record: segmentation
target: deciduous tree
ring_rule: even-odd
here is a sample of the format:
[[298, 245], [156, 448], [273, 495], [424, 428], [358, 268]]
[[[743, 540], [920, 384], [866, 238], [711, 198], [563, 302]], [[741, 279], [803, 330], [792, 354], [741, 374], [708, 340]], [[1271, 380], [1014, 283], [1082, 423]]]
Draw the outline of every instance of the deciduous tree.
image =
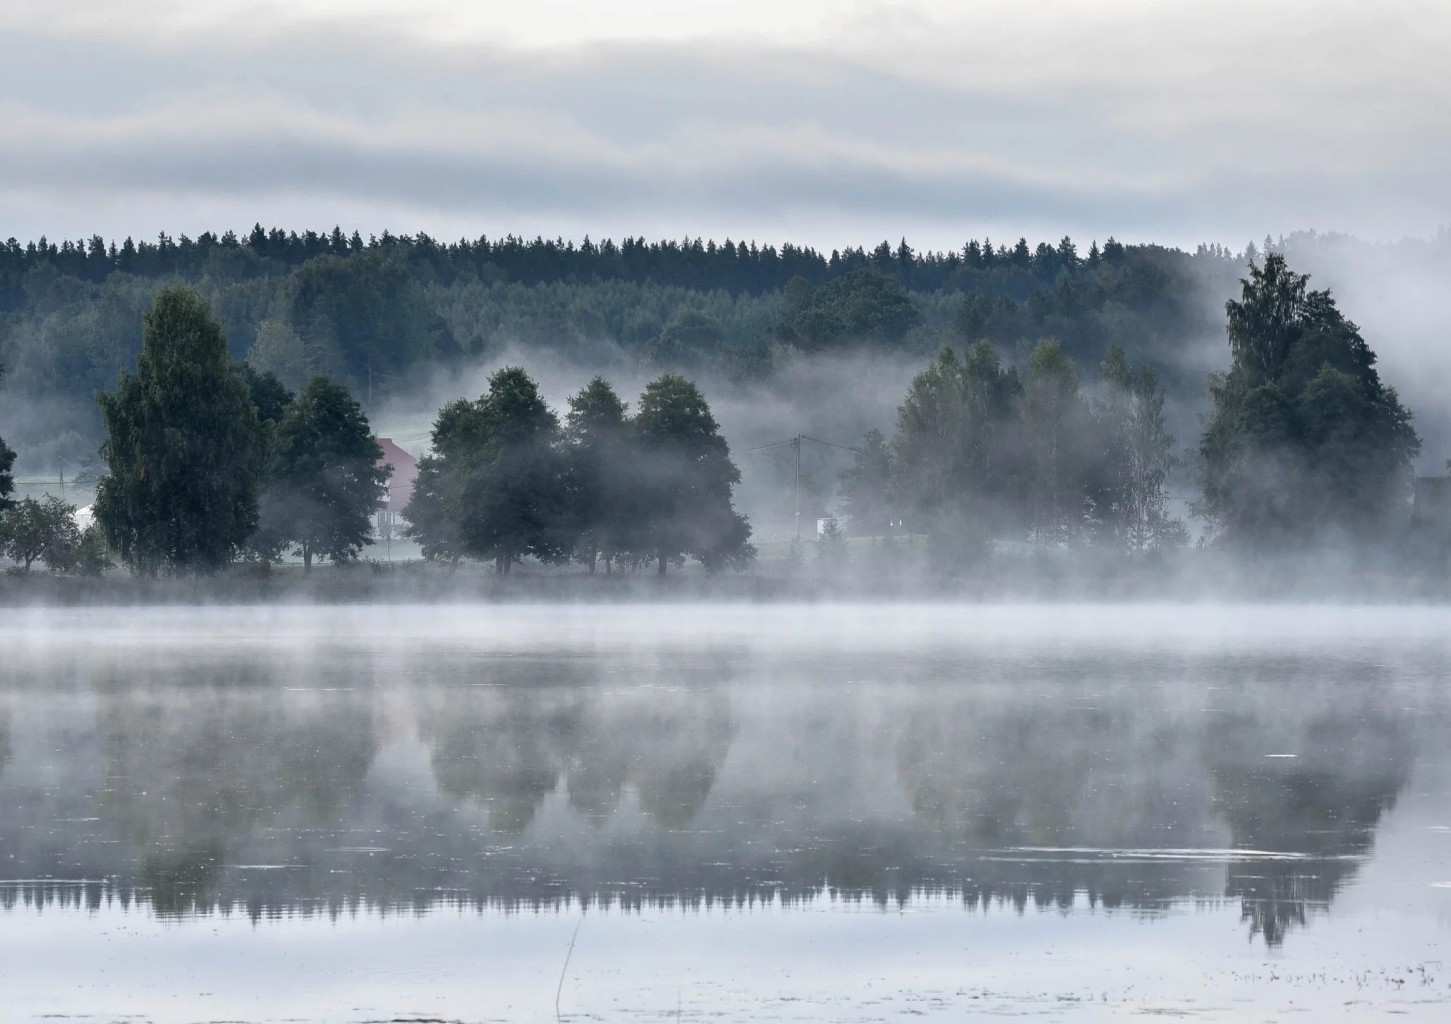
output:
[[538, 392], [537, 384], [519, 367], [505, 367], [490, 377], [488, 392], [475, 401], [459, 400], [442, 409], [433, 429], [433, 453], [421, 460], [412, 501], [405, 514], [409, 520], [408, 535], [419, 540], [427, 557], [455, 562], [462, 557], [493, 559], [498, 574], [509, 574], [512, 565], [527, 554], [549, 561], [564, 558], [572, 547], [558, 421]]
[[1040, 545], [1064, 544], [1075, 536], [1083, 521], [1083, 434], [1086, 424], [1076, 370], [1056, 339], [1043, 339], [1035, 348], [1029, 358], [1022, 402], [1022, 415], [1031, 463], [1028, 490], [1033, 539]]
[[950, 348], [944, 348], [931, 365], [914, 379], [898, 412], [893, 451], [898, 491], [918, 530], [932, 534], [943, 548], [969, 553], [997, 531], [1019, 521], [1023, 470], [1016, 418], [1022, 386], [1015, 369], [1003, 365], [990, 343], [978, 342], [961, 358]]
[[47, 494], [43, 499], [24, 497], [0, 514], [0, 544], [8, 557], [22, 564], [27, 574], [37, 559], [55, 571], [67, 571], [75, 560], [81, 541], [81, 535], [74, 518], [77, 507]]
[[564, 434], [570, 507], [577, 536], [575, 555], [593, 574], [598, 559], [603, 557], [608, 572], [619, 554], [630, 549], [632, 534], [638, 526], [639, 509], [635, 439], [624, 404], [606, 379], [597, 376], [570, 399]]
[[353, 559], [370, 542], [370, 517], [381, 505], [389, 470], [376, 465], [383, 455], [361, 407], [344, 386], [315, 375], [281, 417], [263, 495], [263, 531], [297, 546], [307, 572], [316, 556], [339, 562]]
[[895, 513], [892, 489], [892, 453], [881, 430], [872, 429], [865, 435], [860, 448], [855, 451], [852, 465], [841, 473], [841, 491], [845, 512], [850, 522], [853, 535], [878, 536], [886, 533]]
[[682, 563], [687, 555], [696, 558], [709, 570], [746, 565], [754, 556], [749, 523], [732, 505], [732, 491], [741, 478], [707, 402], [694, 383], [674, 374], [666, 374], [649, 383], [642, 393], [634, 422], [638, 438], [642, 547], [641, 554], [656, 559], [658, 575], [665, 575], [669, 562]]
[[1100, 389], [1092, 404], [1091, 452], [1086, 466], [1089, 513], [1096, 544], [1136, 553], [1175, 547], [1185, 542], [1184, 524], [1169, 513], [1166, 480], [1174, 466], [1173, 439], [1165, 427], [1163, 391], [1153, 370], [1144, 366], [1133, 372], [1121, 347], [1113, 346], [1100, 367]]
[[[12, 471], [16, 455], [14, 451], [7, 446], [2, 438], [0, 438], [0, 512], [11, 505], [10, 495], [14, 485]], [[4, 383], [4, 367], [0, 364], [0, 384]]]

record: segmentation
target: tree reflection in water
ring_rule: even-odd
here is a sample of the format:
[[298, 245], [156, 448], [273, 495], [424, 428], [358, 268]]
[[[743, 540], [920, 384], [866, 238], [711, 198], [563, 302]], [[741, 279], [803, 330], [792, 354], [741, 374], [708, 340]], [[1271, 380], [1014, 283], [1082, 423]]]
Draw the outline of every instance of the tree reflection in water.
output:
[[1274, 946], [1332, 901], [1371, 849], [1375, 828], [1409, 778], [1419, 736], [1388, 671], [1310, 656], [1247, 667], [1243, 659], [1089, 656], [851, 661], [852, 679], [831, 659], [723, 661], [712, 669], [654, 659], [365, 659], [215, 658], [154, 664], [141, 682], [133, 666], [98, 661], [55, 681], [8, 677], [0, 691], [0, 755], [11, 759], [0, 778], [0, 850], [14, 857], [13, 878], [86, 880], [0, 885], [4, 905], [143, 900], [159, 916], [184, 916], [237, 906], [254, 915], [436, 906], [540, 906], [572, 901], [700, 906], [829, 898], [901, 904], [921, 894], [950, 894], [975, 908], [1124, 908], [1151, 916], [1188, 901], [1239, 900], [1252, 937]]

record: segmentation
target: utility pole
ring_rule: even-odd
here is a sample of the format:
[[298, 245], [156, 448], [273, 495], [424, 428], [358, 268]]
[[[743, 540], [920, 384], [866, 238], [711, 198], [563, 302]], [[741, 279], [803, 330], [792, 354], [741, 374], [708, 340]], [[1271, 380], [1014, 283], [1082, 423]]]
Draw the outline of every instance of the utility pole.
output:
[[820, 445], [845, 451], [860, 452], [858, 448], [798, 433], [795, 437], [744, 450], [741, 454], [749, 454], [774, 450], [787, 445], [793, 446], [795, 456], [795, 537], [798, 542], [801, 537], [801, 468], [803, 443], [808, 440]]
[[803, 435], [799, 434], [792, 441], [795, 452], [796, 471], [795, 476], [795, 538], [800, 541], [801, 511], [801, 462]]

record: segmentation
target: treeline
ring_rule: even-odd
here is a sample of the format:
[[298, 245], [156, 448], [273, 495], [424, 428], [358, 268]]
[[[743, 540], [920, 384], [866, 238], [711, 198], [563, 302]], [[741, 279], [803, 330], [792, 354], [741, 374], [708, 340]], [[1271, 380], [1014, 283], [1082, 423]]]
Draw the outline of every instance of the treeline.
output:
[[[598, 242], [509, 236], [441, 242], [425, 234], [371, 236], [365, 241], [357, 230], [346, 236], [338, 226], [327, 232], [264, 229], [258, 224], [247, 235], [203, 233], [194, 239], [160, 233], [155, 241], [88, 239], [52, 241], [44, 237], [24, 244], [12, 237], [0, 245], [0, 302], [14, 301], [16, 281], [31, 270], [46, 269], [83, 280], [101, 281], [115, 272], [155, 277], [179, 276], [194, 280], [204, 277], [240, 278], [274, 276], [323, 256], [344, 257], [369, 253], [405, 253], [411, 263], [446, 283], [466, 274], [483, 274], [527, 285], [564, 282], [623, 281], [755, 293], [779, 290], [795, 277], [817, 285], [854, 271], [869, 270], [899, 279], [907, 287], [929, 291], [963, 287], [965, 274], [1002, 269], [1021, 271], [1044, 283], [1085, 265], [1125, 263], [1131, 250], [1111, 238], [1082, 252], [1070, 237], [1031, 246], [1024, 237], [1011, 245], [973, 239], [954, 251], [918, 251], [903, 239], [895, 246], [885, 240], [870, 250], [860, 246], [822, 252], [806, 246], [695, 239], [649, 241], [636, 236]], [[1201, 246], [1199, 255], [1228, 259], [1242, 258], [1219, 246]], [[1243, 257], [1254, 258], [1253, 242]]]
[[[1151, 367], [1131, 368], [1122, 348], [1110, 348], [1092, 389], [1084, 389], [1078, 369], [1057, 341], [1048, 338], [1034, 348], [1021, 375], [985, 340], [960, 355], [946, 348], [913, 382], [900, 409], [891, 443], [877, 430], [868, 434], [843, 478], [844, 510], [861, 533], [880, 534], [894, 521], [935, 540], [934, 561], [941, 567], [983, 554], [992, 539], [1017, 540], [1048, 548], [1087, 546], [1127, 553], [1162, 551], [1185, 543], [1186, 525], [1171, 513], [1165, 484], [1177, 460], [1164, 418], [1164, 391]], [[1352, 556], [1405, 552], [1411, 511], [1412, 463], [1421, 446], [1408, 413], [1375, 369], [1376, 355], [1326, 291], [1309, 289], [1309, 277], [1290, 270], [1282, 254], [1271, 253], [1242, 280], [1240, 297], [1226, 305], [1231, 368], [1207, 382], [1212, 407], [1194, 457], [1200, 491], [1190, 507], [1205, 526], [1205, 541], [1252, 556], [1295, 556], [1331, 548]], [[1444, 560], [1451, 537], [1440, 537], [1437, 557]]]
[[[1045, 338], [1032, 349], [1021, 373], [986, 339], [964, 350], [945, 347], [913, 381], [897, 413], [893, 437], [870, 431], [842, 480], [843, 509], [853, 533], [879, 537], [907, 533], [929, 537], [934, 569], [962, 569], [1009, 540], [1048, 550], [1090, 547], [1127, 556], [1166, 551], [1185, 543], [1186, 525], [1171, 513], [1166, 487], [1176, 452], [1164, 418], [1165, 390], [1154, 371], [1111, 347], [1089, 387], [1061, 342]], [[270, 563], [289, 548], [304, 559], [352, 560], [369, 541], [369, 515], [379, 507], [386, 477], [364, 410], [346, 386], [315, 374], [296, 398], [277, 376], [231, 359], [220, 324], [196, 290], [164, 289], [146, 314], [137, 370], [98, 398], [107, 431], [95, 511], [109, 548], [138, 573], [213, 572], [240, 556]], [[524, 558], [631, 568], [653, 563], [660, 573], [692, 556], [710, 570], [745, 567], [754, 556], [749, 523], [731, 504], [740, 474], [699, 386], [678, 373], [663, 373], [645, 387], [632, 411], [602, 376], [575, 393], [562, 421], [524, 370], [510, 366], [494, 374], [479, 399], [454, 401], [439, 411], [406, 516], [426, 558], [455, 565], [464, 558], [492, 561], [501, 575]], [[1421, 445], [1405, 408], [1378, 376], [1375, 353], [1330, 297], [1272, 252], [1241, 281], [1240, 296], [1226, 305], [1231, 369], [1208, 379], [1211, 412], [1194, 456], [1200, 491], [1192, 506], [1210, 543], [1254, 556], [1300, 554], [1332, 547], [1355, 555], [1393, 551], [1407, 538], [1412, 463]], [[864, 286], [879, 324], [910, 319], [912, 312], [879, 276]], [[824, 551], [847, 551], [839, 529], [831, 528]], [[6, 449], [0, 448], [0, 500], [8, 489]], [[809, 334], [813, 320], [803, 313], [792, 329]], [[855, 293], [833, 299], [849, 309]]]
[[[315, 558], [352, 561], [371, 540], [371, 515], [381, 508], [389, 473], [362, 407], [345, 387], [316, 374], [296, 397], [272, 374], [232, 361], [219, 323], [195, 290], [164, 289], [146, 312], [136, 373], [123, 373], [115, 390], [98, 395], [107, 434], [100, 451], [105, 465], [93, 508], [108, 548], [138, 575], [212, 574], [238, 559], [270, 563], [292, 550], [309, 570]], [[456, 565], [461, 558], [490, 559], [502, 575], [523, 558], [633, 567], [654, 559], [661, 574], [690, 555], [712, 570], [743, 566], [754, 556], [748, 523], [730, 504], [739, 473], [699, 388], [678, 375], [664, 374], [646, 387], [632, 416], [604, 378], [596, 378], [570, 401], [570, 413], [562, 425], [525, 371], [509, 367], [493, 375], [486, 395], [446, 405], [434, 425], [432, 454], [421, 460], [406, 527], [429, 558]], [[74, 534], [73, 506], [27, 499], [4, 513], [3, 530], [34, 504]], [[64, 572], [59, 545], [23, 557], [27, 572], [36, 557]]]
[[31, 400], [24, 416], [4, 425], [26, 463], [45, 468], [82, 462], [101, 436], [92, 396], [134, 365], [136, 325], [160, 288], [183, 284], [196, 288], [222, 324], [232, 357], [274, 374], [295, 392], [316, 372], [348, 385], [371, 408], [388, 396], [403, 394], [424, 374], [519, 352], [555, 354], [595, 370], [682, 373], [722, 387], [749, 386], [814, 353], [864, 347], [916, 358], [986, 338], [1007, 352], [1024, 356], [1041, 337], [1055, 337], [1080, 365], [1096, 366], [1113, 343], [1157, 367], [1170, 393], [1197, 393], [1200, 381], [1185, 359], [1188, 342], [1215, 330], [1215, 301], [1243, 270], [1242, 255], [1209, 246], [1191, 254], [1155, 246], [1096, 245], [971, 242], [952, 252], [918, 252], [904, 242], [821, 253], [806, 247], [684, 241], [569, 242], [510, 238], [443, 244], [427, 237], [262, 230], [244, 236], [226, 234], [131, 243], [99, 239], [0, 245], [0, 361], [10, 368], [12, 391]]
[[525, 370], [510, 366], [495, 373], [480, 399], [455, 401], [442, 409], [432, 431], [432, 454], [421, 460], [405, 533], [418, 540], [426, 558], [457, 564], [462, 557], [493, 561], [500, 575], [527, 555], [545, 562], [579, 561], [593, 572], [602, 560], [607, 574], [617, 566], [633, 568], [653, 560], [659, 576], [693, 556], [709, 571], [745, 567], [754, 556], [748, 521], [732, 507], [732, 489], [741, 478], [708, 405], [695, 383], [668, 373], [646, 385], [632, 416], [609, 382], [598, 376], [569, 400], [569, 411], [562, 425]]
[[370, 540], [372, 513], [379, 507], [388, 474], [363, 410], [345, 387], [315, 375], [296, 397], [273, 376], [231, 361], [220, 325], [195, 291], [167, 288], [146, 312], [136, 373], [123, 373], [115, 390], [98, 396], [107, 436], [100, 450], [106, 468], [97, 488], [93, 513], [109, 547], [137, 575], [211, 574], [241, 557], [260, 562], [274, 562], [284, 550], [295, 550], [309, 570], [315, 557], [352, 560]]
[[1164, 425], [1162, 388], [1150, 368], [1132, 369], [1121, 349], [1113, 348], [1099, 369], [1099, 385], [1090, 393], [1081, 386], [1078, 370], [1056, 341], [1046, 340], [1033, 351], [1022, 376], [983, 341], [961, 356], [947, 348], [913, 382], [898, 412], [895, 434], [889, 444], [880, 430], [868, 433], [841, 482], [848, 532], [879, 536], [899, 532], [925, 534], [933, 538], [932, 560], [937, 570], [959, 567], [986, 554], [994, 540], [1012, 540], [1050, 549], [1086, 544], [1121, 555], [1161, 552], [1181, 546], [1188, 536], [1183, 522], [1170, 513], [1166, 482], [1175, 462], [1173, 439]]

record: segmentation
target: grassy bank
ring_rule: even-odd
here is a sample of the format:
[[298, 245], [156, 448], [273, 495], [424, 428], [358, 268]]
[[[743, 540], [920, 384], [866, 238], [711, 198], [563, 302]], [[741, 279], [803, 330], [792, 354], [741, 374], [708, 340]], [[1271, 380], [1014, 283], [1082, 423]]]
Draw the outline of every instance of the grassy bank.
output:
[[525, 563], [504, 577], [477, 563], [462, 563], [455, 569], [427, 562], [366, 560], [346, 565], [318, 565], [309, 573], [294, 565], [263, 567], [240, 565], [214, 576], [143, 579], [118, 570], [91, 579], [12, 571], [0, 576], [0, 605], [245, 604], [268, 603], [597, 602], [969, 600], [1153, 601], [1158, 600], [1351, 600], [1425, 602], [1451, 600], [1451, 584], [1444, 573], [1396, 566], [1354, 566], [1327, 559], [1234, 564], [1217, 553], [1191, 550], [1152, 560], [1105, 559], [1081, 551], [998, 552], [951, 571], [932, 568], [924, 558], [883, 559], [880, 552], [853, 550], [846, 564], [821, 565], [808, 546], [805, 556], [773, 553], [747, 572], [710, 575], [693, 564], [659, 577], [651, 566], [633, 572], [589, 573], [579, 566], [555, 567]]

